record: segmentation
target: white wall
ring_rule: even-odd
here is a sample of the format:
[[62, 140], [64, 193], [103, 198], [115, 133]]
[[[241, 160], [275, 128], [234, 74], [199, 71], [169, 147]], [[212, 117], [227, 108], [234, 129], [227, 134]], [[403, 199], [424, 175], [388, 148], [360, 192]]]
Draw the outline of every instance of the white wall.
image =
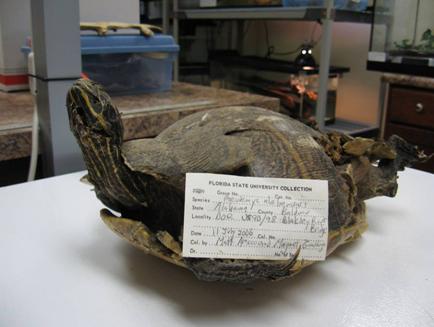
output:
[[[0, 73], [13, 74], [19, 74], [27, 72], [25, 56], [20, 51], [21, 46], [24, 45], [26, 37], [31, 35], [31, 27], [30, 0], [0, 0]], [[140, 21], [139, 5], [139, 0], [79, 0], [81, 21], [115, 21], [137, 23]]]
[[20, 48], [24, 45], [26, 37], [30, 35], [31, 28], [30, 19], [30, 0], [0, 0], [0, 59], [0, 73], [13, 74], [27, 73], [25, 56], [21, 53]]
[[118, 22], [139, 23], [140, 21], [139, 0], [79, 0], [80, 10], [80, 17], [81, 21], [113, 21]]
[[346, 74], [339, 85], [338, 93], [337, 114], [339, 117], [356, 120], [368, 123], [376, 124], [378, 119], [379, 109], [379, 101], [380, 81], [381, 73], [366, 70], [366, 65], [369, 48], [370, 25], [364, 24], [360, 24], [338, 23], [333, 30], [333, 42], [332, 64], [351, 67], [350, 73]]
[[[400, 43], [403, 39], [407, 39], [411, 42], [413, 38], [414, 26], [417, 12], [416, 1], [400, 0], [395, 0], [394, 17], [395, 24], [393, 26], [391, 34], [391, 40]], [[418, 15], [417, 25], [416, 45], [420, 44], [420, 40], [423, 33], [425, 31], [429, 28], [433, 29], [434, 0], [426, 0], [422, 2], [421, 0]]]
[[[2, 72], [2, 67], [4, 66], [3, 53], [2, 34], [2, 29], [1, 24], [2, 26], [1, 17], [0, 18], [0, 75]], [[1, 2], [0, 4], [0, 13], [2, 9], [1, 6]]]
[[[332, 56], [331, 62], [333, 65], [350, 67], [351, 71], [345, 75], [339, 82], [337, 106], [336, 113], [337, 117], [369, 123], [376, 124], [378, 112], [380, 77], [381, 73], [366, 71], [366, 63], [369, 46], [370, 24], [335, 23], [333, 27]], [[315, 23], [310, 22], [267, 21], [270, 39], [270, 44], [275, 46], [276, 52], [285, 52], [296, 48], [303, 42], [308, 41]], [[245, 38], [245, 54], [251, 54], [263, 56], [266, 52], [264, 22], [254, 22]], [[314, 56], [319, 63], [320, 51], [321, 42], [314, 48]], [[314, 39], [320, 38], [321, 27], [317, 26]], [[290, 56], [277, 56], [274, 58], [293, 60], [295, 55]]]

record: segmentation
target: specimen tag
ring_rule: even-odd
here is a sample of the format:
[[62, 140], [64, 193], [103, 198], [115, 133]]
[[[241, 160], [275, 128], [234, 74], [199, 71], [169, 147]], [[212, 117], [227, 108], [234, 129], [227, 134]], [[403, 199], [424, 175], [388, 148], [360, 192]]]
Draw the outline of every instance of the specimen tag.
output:
[[328, 231], [328, 181], [318, 180], [246, 177], [229, 175], [198, 173], [187, 173], [186, 178], [183, 242], [183, 257], [282, 260], [292, 257], [300, 249], [298, 259], [315, 260], [324, 260], [326, 255]]

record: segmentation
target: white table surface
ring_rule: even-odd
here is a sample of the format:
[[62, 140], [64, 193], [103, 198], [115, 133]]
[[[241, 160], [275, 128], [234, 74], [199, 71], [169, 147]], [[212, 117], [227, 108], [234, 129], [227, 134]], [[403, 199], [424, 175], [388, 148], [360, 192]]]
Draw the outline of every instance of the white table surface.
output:
[[360, 240], [335, 252], [327, 261], [312, 266], [293, 278], [278, 282], [259, 282], [248, 285], [200, 282], [188, 271], [144, 254], [116, 236], [100, 220], [98, 212], [102, 206], [86, 184], [79, 182], [82, 172], [0, 189], [0, 326], [205, 326], [434, 326], [434, 175], [409, 169], [400, 175], [400, 188], [396, 198], [377, 198], [367, 202], [369, 229]]

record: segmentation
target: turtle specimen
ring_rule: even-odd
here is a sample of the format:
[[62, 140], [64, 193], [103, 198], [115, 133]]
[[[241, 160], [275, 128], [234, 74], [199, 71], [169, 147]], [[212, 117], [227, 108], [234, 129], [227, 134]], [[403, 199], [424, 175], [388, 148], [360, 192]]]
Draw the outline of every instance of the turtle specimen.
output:
[[380, 195], [394, 196], [397, 189], [397, 171], [414, 161], [423, 158], [423, 154], [399, 137], [393, 136], [386, 142], [360, 138], [354, 138], [341, 134], [324, 134], [284, 115], [257, 107], [225, 107], [192, 114], [178, 121], [154, 138], [123, 142], [123, 125], [118, 111], [102, 87], [91, 81], [82, 79], [75, 82], [67, 96], [67, 105], [71, 129], [81, 148], [88, 171], [88, 178], [95, 188], [96, 196], [108, 207], [120, 213], [121, 217], [116, 216], [106, 209], [101, 210], [102, 219], [115, 232], [142, 250], [190, 270], [201, 280], [216, 281], [248, 282], [258, 279], [276, 280], [293, 275], [312, 262], [304, 260], [296, 260], [297, 254], [287, 260], [249, 260], [181, 257], [184, 201], [185, 173], [190, 172], [202, 172], [264, 177], [315, 179], [329, 180], [329, 230], [327, 255], [334, 251], [337, 246], [357, 238], [366, 228], [364, 200]]
[[152, 36], [154, 33], [154, 31], [160, 32], [162, 31], [160, 27], [146, 24], [136, 24], [116, 22], [80, 22], [80, 30], [91, 30], [96, 31], [99, 36], [106, 35], [109, 30], [116, 31], [120, 29], [136, 29], [140, 31], [140, 33], [146, 36]]

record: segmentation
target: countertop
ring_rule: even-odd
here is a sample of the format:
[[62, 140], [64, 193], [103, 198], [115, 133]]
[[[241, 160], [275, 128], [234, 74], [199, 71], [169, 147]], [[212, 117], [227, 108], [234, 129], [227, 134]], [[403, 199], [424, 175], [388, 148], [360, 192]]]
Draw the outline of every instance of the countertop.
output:
[[[121, 96], [113, 97], [113, 101], [117, 106], [123, 117], [124, 129], [124, 136], [126, 140], [145, 137], [153, 137], [182, 117], [198, 111], [225, 106], [232, 106], [245, 105], [257, 106], [276, 111], [279, 111], [279, 99], [263, 96], [184, 83], [173, 83], [172, 91], [139, 95]], [[0, 161], [30, 156], [33, 103], [32, 96], [27, 92], [14, 92], [10, 93], [0, 92]]]
[[397, 84], [401, 85], [418, 87], [425, 88], [434, 89], [434, 78], [425, 77], [409, 75], [391, 74], [383, 74], [382, 77], [382, 81], [392, 84]]
[[0, 220], [0, 325], [9, 327], [22, 326], [116, 326], [299, 326], [395, 326], [434, 326], [434, 219], [431, 202], [434, 185], [434, 175], [414, 170], [408, 169], [400, 174], [397, 198], [377, 198], [367, 201], [367, 214], [369, 227], [361, 239], [338, 250], [325, 261], [307, 268], [293, 278], [277, 282], [259, 282], [246, 285], [200, 282], [188, 271], [144, 254], [113, 234], [100, 219], [98, 213], [102, 205], [91, 191], [91, 186], [79, 182], [82, 172], [0, 188], [0, 206], [2, 213]]

